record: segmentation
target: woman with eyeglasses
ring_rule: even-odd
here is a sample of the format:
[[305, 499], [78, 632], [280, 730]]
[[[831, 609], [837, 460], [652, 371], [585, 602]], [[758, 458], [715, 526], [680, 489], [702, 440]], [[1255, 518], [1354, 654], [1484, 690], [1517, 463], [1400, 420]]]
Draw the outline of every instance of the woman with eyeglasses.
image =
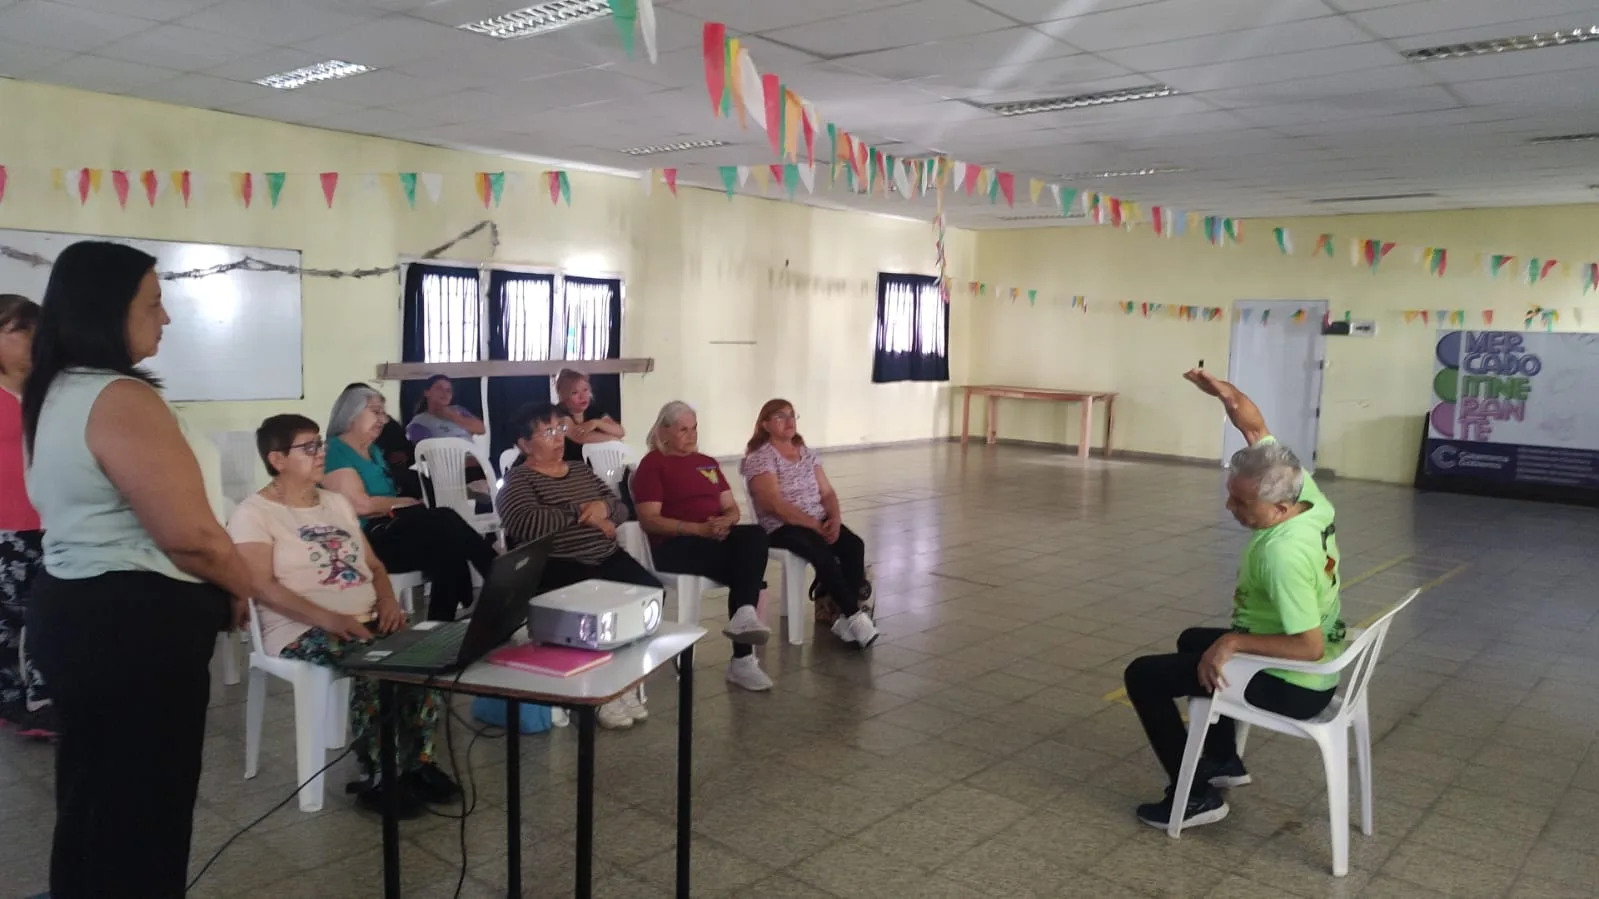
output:
[[0, 726], [12, 728], [23, 737], [48, 740], [56, 734], [43, 676], [29, 661], [23, 643], [28, 595], [42, 562], [42, 534], [39, 516], [26, 493], [21, 398], [24, 383], [31, 368], [31, 342], [40, 306], [19, 295], [5, 294], [0, 295]]
[[[629, 518], [625, 504], [585, 463], [562, 460], [567, 428], [562, 411], [549, 403], [526, 405], [515, 414], [516, 445], [524, 457], [507, 473], [496, 502], [509, 547], [554, 535], [552, 550], [541, 581], [540, 593], [592, 579], [659, 587], [661, 582], [617, 544], [616, 529]], [[600, 707], [598, 721], [605, 728], [625, 728], [648, 715], [635, 693]]]
[[[256, 432], [257, 449], [271, 479], [267, 487], [245, 499], [234, 512], [227, 528], [252, 572], [264, 652], [336, 669], [346, 656], [366, 648], [377, 635], [395, 633], [406, 623], [386, 570], [362, 532], [355, 510], [343, 495], [317, 487], [324, 474], [326, 447], [314, 420], [287, 413], [265, 419]], [[444, 701], [439, 691], [400, 686], [397, 693], [398, 794], [403, 816], [420, 815], [424, 802], [441, 803], [460, 797], [459, 787], [435, 764], [433, 736]], [[351, 690], [349, 716], [363, 781], [358, 799], [367, 808], [381, 812], [390, 785], [380, 782], [376, 682], [356, 677]]]
[[52, 269], [34, 336], [31, 371], [22, 394], [23, 436], [30, 460], [25, 484], [43, 525], [44, 570], [36, 577], [27, 612], [28, 650], [48, 679], [61, 733], [56, 748], [56, 821], [50, 868], [50, 894], [57, 899], [184, 895], [211, 686], [209, 668], [218, 632], [238, 625], [253, 583], [248, 567], [212, 511], [198, 463], [155, 378], [139, 365], [157, 354], [167, 316], [153, 257], [127, 245], [81, 241], [62, 250]]
[[423, 508], [416, 499], [401, 497], [375, 442], [388, 419], [383, 395], [369, 386], [352, 384], [341, 393], [330, 412], [323, 487], [340, 494], [350, 502], [376, 555], [394, 572], [422, 571], [430, 585], [429, 620], [454, 621], [458, 609], [471, 605], [474, 599], [471, 571], [473, 567], [486, 579], [496, 554], [487, 541], [451, 508]]
[[866, 577], [864, 541], [843, 525], [838, 498], [817, 457], [797, 431], [797, 417], [789, 401], [774, 398], [763, 405], [740, 467], [761, 526], [765, 529], [771, 546], [793, 552], [812, 565], [817, 575], [813, 595], [821, 615], [823, 598], [839, 612], [830, 629], [840, 640], [867, 648], [879, 637], [870, 613], [861, 606], [871, 597], [871, 586]]

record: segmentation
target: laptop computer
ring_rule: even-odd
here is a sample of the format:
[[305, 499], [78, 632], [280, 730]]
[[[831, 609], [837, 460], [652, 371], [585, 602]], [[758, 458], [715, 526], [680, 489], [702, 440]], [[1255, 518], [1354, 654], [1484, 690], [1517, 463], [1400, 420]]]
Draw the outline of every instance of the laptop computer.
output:
[[463, 669], [507, 641], [527, 621], [529, 600], [536, 594], [553, 544], [553, 536], [521, 546], [496, 558], [470, 618], [452, 622], [421, 621], [406, 629], [375, 641], [368, 649], [343, 659], [341, 667], [352, 672], [387, 671], [421, 674], [448, 674]]

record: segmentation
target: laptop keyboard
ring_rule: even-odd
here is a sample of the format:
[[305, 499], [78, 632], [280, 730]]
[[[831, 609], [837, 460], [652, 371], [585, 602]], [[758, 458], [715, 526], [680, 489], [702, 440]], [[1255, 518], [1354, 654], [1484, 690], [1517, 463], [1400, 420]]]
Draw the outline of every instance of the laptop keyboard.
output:
[[420, 667], [443, 666], [456, 661], [467, 631], [466, 622], [462, 621], [453, 626], [444, 627], [433, 631], [419, 641], [395, 652], [386, 659], [386, 663]]

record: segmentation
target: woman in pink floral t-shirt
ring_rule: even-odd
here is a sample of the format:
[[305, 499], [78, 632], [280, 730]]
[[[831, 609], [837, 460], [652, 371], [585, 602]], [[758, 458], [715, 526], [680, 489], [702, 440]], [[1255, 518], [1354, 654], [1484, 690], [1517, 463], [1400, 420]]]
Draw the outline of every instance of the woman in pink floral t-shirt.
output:
[[826, 595], [841, 613], [831, 626], [835, 636], [866, 649], [879, 636], [869, 612], [860, 607], [872, 590], [866, 577], [864, 541], [842, 524], [838, 499], [817, 458], [797, 432], [795, 411], [788, 401], [774, 398], [762, 407], [740, 469], [746, 481], [761, 526], [768, 532], [768, 545], [795, 553], [815, 568], [818, 592]]

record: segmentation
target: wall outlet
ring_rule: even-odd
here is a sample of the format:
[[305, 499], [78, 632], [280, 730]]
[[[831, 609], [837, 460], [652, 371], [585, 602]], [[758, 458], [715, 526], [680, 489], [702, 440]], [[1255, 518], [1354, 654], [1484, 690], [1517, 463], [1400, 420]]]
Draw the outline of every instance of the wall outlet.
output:
[[1350, 327], [1349, 336], [1356, 337], [1375, 337], [1377, 332], [1377, 324], [1375, 321], [1368, 320], [1364, 321], [1354, 321], [1350, 323]]

